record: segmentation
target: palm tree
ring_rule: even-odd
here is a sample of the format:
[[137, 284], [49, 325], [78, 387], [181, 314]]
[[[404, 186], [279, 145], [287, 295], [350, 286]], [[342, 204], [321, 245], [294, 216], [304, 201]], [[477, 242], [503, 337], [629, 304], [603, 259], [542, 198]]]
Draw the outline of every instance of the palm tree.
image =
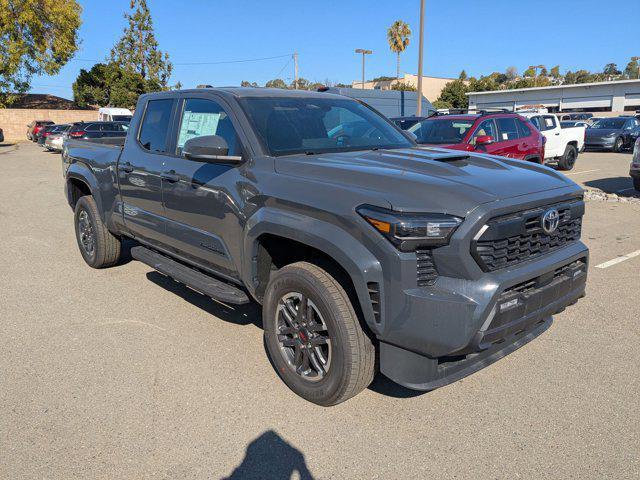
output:
[[396, 20], [387, 31], [387, 37], [390, 48], [393, 52], [397, 54], [397, 80], [400, 76], [400, 54], [406, 49], [410, 42], [411, 31], [409, 25], [401, 20]]

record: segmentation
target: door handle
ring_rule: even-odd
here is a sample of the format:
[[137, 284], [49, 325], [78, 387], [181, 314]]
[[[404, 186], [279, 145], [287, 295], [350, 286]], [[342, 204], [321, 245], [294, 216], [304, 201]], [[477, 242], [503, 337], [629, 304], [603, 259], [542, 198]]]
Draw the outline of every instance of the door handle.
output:
[[559, 136], [560, 134], [560, 132], [555, 133], [556, 136]]
[[179, 181], [180, 177], [176, 174], [175, 170], [171, 170], [167, 172], [163, 172], [161, 175], [161, 179], [171, 183], [175, 183]]
[[120, 166], [120, 170], [126, 173], [131, 173], [134, 171], [134, 167], [128, 162]]

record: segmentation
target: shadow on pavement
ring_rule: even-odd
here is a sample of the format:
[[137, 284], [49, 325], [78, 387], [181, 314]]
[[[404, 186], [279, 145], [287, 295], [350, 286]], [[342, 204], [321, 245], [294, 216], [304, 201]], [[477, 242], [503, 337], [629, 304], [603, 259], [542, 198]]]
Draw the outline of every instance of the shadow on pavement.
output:
[[389, 379], [382, 374], [378, 372], [373, 381], [368, 388], [370, 390], [383, 395], [395, 398], [411, 398], [429, 393], [428, 391], [418, 391], [409, 389], [398, 384]]
[[265, 432], [248, 445], [242, 463], [227, 477], [222, 477], [227, 480], [262, 479], [272, 479], [277, 480], [284, 479], [289, 480], [294, 472], [298, 473], [298, 478], [302, 480], [313, 480], [313, 477], [306, 464], [304, 454], [283, 439], [275, 431], [270, 430]]
[[614, 193], [622, 197], [633, 197], [637, 196], [637, 192], [634, 189], [632, 180], [630, 176], [623, 177], [622, 175], [618, 177], [614, 177], [591, 180], [584, 182], [584, 185], [588, 187], [597, 189], [610, 194]]
[[193, 305], [214, 316], [226, 322], [241, 325], [254, 325], [262, 329], [261, 309], [259, 305], [253, 302], [243, 305], [227, 305], [221, 302], [217, 302], [206, 296], [174, 280], [155, 271], [151, 271], [146, 274], [147, 279], [166, 290], [179, 296]]

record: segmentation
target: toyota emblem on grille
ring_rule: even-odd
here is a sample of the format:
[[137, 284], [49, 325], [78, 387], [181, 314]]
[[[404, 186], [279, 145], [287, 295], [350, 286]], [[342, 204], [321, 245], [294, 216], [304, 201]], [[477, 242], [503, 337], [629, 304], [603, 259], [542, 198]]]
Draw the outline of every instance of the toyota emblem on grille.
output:
[[559, 213], [557, 209], [553, 208], [545, 212], [541, 220], [541, 225], [543, 230], [547, 235], [551, 235], [558, 228], [560, 217]]

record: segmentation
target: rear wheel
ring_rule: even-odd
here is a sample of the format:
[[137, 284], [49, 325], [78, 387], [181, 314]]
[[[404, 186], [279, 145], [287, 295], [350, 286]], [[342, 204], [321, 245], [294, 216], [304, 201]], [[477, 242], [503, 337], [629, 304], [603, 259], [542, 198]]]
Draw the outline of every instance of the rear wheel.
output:
[[101, 220], [95, 201], [91, 195], [80, 197], [76, 204], [74, 217], [77, 242], [81, 253], [86, 263], [93, 268], [103, 268], [111, 266], [117, 263], [120, 257], [121, 247], [121, 243], [120, 239], [111, 234]]
[[636, 191], [640, 191], [640, 178], [634, 178], [633, 180], [633, 184]]
[[623, 138], [619, 137], [615, 140], [615, 142], [613, 147], [613, 151], [617, 153], [621, 152], [623, 148], [624, 144], [624, 142]]
[[575, 165], [578, 153], [576, 147], [572, 145], [567, 145], [564, 154], [560, 159], [558, 163], [559, 169], [567, 171], [572, 170]]
[[336, 405], [357, 394], [369, 385], [374, 378], [375, 352], [373, 344], [362, 328], [347, 294], [341, 285], [323, 269], [307, 262], [298, 262], [284, 267], [273, 275], [266, 290], [263, 308], [263, 318], [265, 341], [270, 358], [279, 375], [291, 390], [306, 400], [324, 406]]

